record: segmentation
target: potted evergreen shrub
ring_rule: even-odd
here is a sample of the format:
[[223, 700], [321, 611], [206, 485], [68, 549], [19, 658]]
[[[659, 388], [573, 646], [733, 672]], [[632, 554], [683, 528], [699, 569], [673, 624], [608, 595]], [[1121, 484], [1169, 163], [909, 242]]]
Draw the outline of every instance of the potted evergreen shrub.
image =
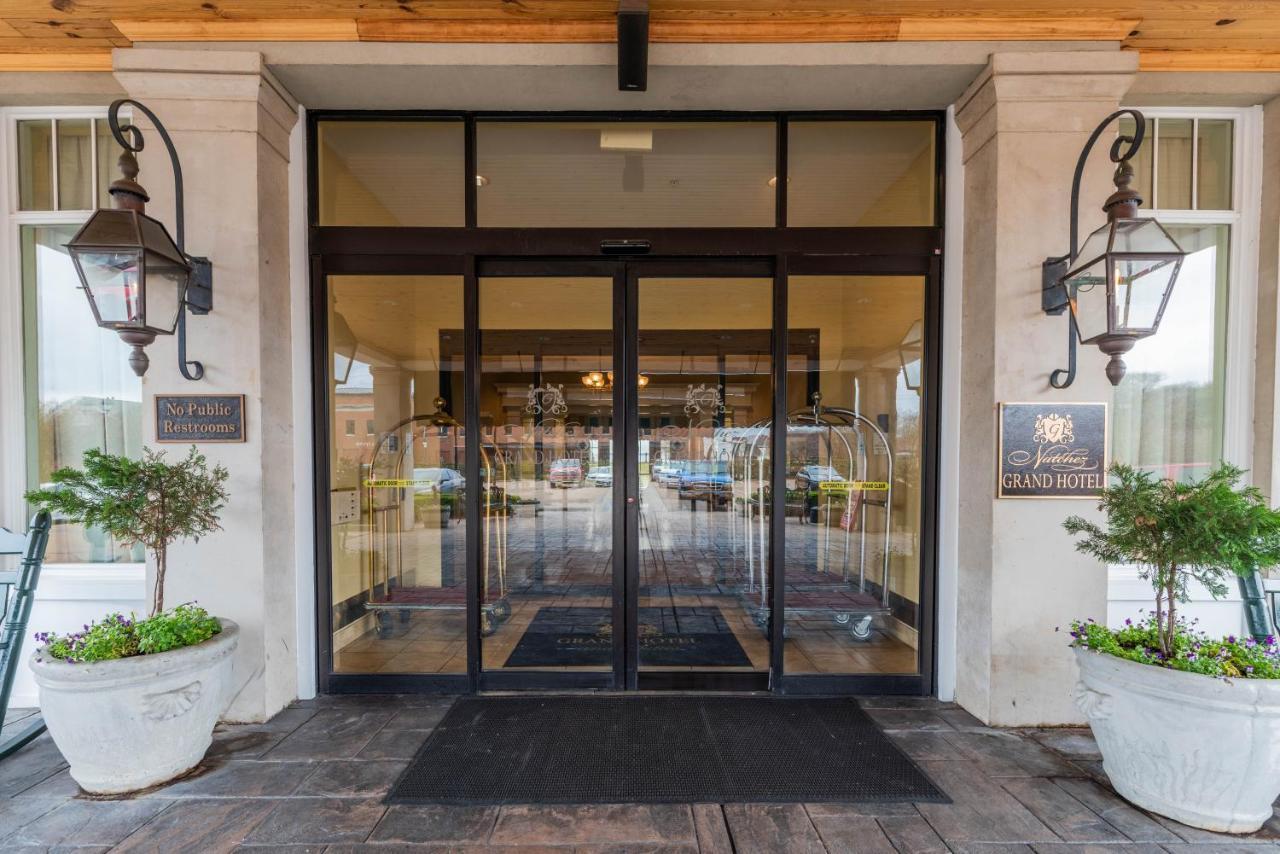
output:
[[192, 602], [165, 611], [164, 590], [169, 546], [178, 540], [199, 538], [218, 529], [218, 515], [225, 502], [227, 471], [221, 466], [209, 467], [194, 445], [184, 460], [167, 463], [163, 454], [146, 450], [141, 461], [91, 450], [84, 455], [84, 470], [66, 468], [54, 472], [51, 487], [27, 493], [28, 502], [65, 518], [94, 526], [127, 545], [140, 544], [151, 553], [156, 571], [149, 615], [144, 619], [114, 613], [69, 635], [36, 633], [40, 646], [29, 660], [39, 689], [41, 709], [50, 734], [70, 766], [70, 774], [85, 791], [101, 795], [128, 792], [162, 783], [195, 767], [211, 744], [213, 728], [232, 697], [232, 658], [239, 630], [233, 621], [215, 618]]
[[1225, 594], [1230, 575], [1247, 575], [1280, 562], [1280, 513], [1270, 508], [1257, 488], [1239, 486], [1243, 471], [1225, 464], [1194, 484], [1159, 479], [1148, 473], [1118, 464], [1112, 468], [1113, 484], [1102, 493], [1100, 507], [1106, 514], [1105, 527], [1076, 516], [1064, 523], [1070, 533], [1083, 536], [1076, 548], [1109, 564], [1133, 564], [1154, 586], [1154, 612], [1114, 629], [1090, 620], [1073, 624], [1071, 632], [1081, 676], [1075, 694], [1099, 745], [1105, 770], [1116, 791], [1138, 806], [1193, 826], [1221, 832], [1253, 832], [1272, 816], [1272, 805], [1280, 791], [1280, 651], [1275, 638], [1209, 638], [1179, 616], [1179, 605], [1187, 601], [1190, 582], [1197, 581], [1216, 597]]

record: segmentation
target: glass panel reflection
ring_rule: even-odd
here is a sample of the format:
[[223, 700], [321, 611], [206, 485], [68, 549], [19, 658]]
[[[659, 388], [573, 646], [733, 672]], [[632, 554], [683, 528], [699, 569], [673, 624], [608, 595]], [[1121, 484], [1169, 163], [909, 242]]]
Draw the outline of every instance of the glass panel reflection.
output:
[[[142, 451], [141, 381], [127, 365], [128, 348], [113, 331], [97, 328], [64, 245], [77, 233], [78, 225], [23, 225], [19, 231], [22, 278], [23, 340], [27, 409], [28, 487], [49, 488], [53, 471], [62, 467], [81, 467], [84, 452], [91, 449], [138, 458]], [[125, 547], [101, 530], [55, 517], [47, 552], [48, 563], [142, 562], [142, 546]]]
[[[924, 314], [924, 279], [917, 277], [798, 276], [789, 278], [788, 334], [792, 344], [787, 376], [788, 425], [786, 473], [785, 666], [787, 673], [914, 673], [918, 671], [921, 468], [921, 396], [925, 378], [919, 366], [929, 347], [918, 331]], [[809, 352], [797, 354], [795, 342], [807, 342]]]
[[615, 423], [611, 382], [613, 339], [613, 278], [485, 278], [480, 279], [481, 410], [485, 517], [484, 571], [487, 579], [482, 618], [482, 666], [487, 669], [531, 668], [608, 671], [612, 668], [614, 644], [613, 603], [613, 432]]
[[791, 226], [895, 226], [932, 225], [935, 220], [936, 176], [935, 123], [926, 121], [881, 122], [793, 122], [788, 123], [788, 164], [789, 174], [787, 223]]
[[776, 135], [774, 122], [481, 122], [477, 126], [478, 212], [479, 226], [540, 227], [686, 227], [773, 226], [776, 218], [774, 184]]
[[1226, 318], [1231, 234], [1228, 225], [1185, 225], [1168, 227], [1170, 234], [1187, 253], [1156, 335], [1139, 341], [1125, 358], [1129, 368], [1123, 383], [1115, 389], [1112, 435], [1114, 459], [1178, 481], [1193, 481], [1205, 475], [1222, 454], [1225, 383]]
[[464, 432], [458, 423], [463, 413], [463, 282], [455, 276], [331, 276], [328, 336], [335, 372], [330, 378], [333, 668], [338, 673], [457, 673], [466, 672], [466, 617]]
[[769, 669], [768, 524], [772, 387], [772, 281], [768, 279], [653, 279], [639, 280], [639, 370], [644, 384], [638, 394], [640, 519], [639, 662], [641, 669], [762, 670]]
[[460, 121], [327, 121], [319, 123], [317, 137], [319, 225], [444, 227], [464, 225], [464, 130]]

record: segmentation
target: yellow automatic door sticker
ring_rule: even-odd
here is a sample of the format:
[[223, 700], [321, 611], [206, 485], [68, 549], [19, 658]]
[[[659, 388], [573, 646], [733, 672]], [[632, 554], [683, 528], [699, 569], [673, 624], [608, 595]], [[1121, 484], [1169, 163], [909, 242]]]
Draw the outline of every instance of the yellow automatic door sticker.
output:
[[889, 486], [888, 482], [831, 480], [818, 482], [819, 491], [843, 492], [887, 491]]

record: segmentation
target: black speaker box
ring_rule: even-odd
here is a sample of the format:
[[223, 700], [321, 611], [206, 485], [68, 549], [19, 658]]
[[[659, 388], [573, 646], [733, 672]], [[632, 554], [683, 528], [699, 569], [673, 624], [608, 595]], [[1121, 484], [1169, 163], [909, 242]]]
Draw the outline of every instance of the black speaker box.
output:
[[617, 17], [618, 45], [618, 86], [620, 91], [645, 91], [647, 87], [647, 67], [649, 14], [647, 0], [621, 0]]

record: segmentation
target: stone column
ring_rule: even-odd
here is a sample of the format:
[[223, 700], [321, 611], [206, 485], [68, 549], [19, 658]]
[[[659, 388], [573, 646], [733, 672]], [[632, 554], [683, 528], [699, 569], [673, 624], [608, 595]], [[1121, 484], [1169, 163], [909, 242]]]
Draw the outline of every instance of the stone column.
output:
[[[962, 331], [957, 667], [957, 701], [983, 720], [998, 725], [1061, 724], [1083, 720], [1072, 701], [1077, 669], [1065, 641], [1065, 628], [1072, 618], [1106, 618], [1107, 569], [1076, 551], [1060, 524], [1070, 513], [1092, 513], [1093, 505], [1082, 500], [996, 500], [997, 415], [999, 402], [1111, 401], [1111, 389], [1103, 373], [1105, 360], [1094, 347], [1081, 347], [1076, 382], [1064, 391], [1048, 385], [1050, 371], [1066, 365], [1067, 319], [1041, 313], [1041, 261], [1067, 252], [1070, 184], [1078, 155], [1097, 122], [1116, 109], [1137, 71], [1137, 59], [1132, 53], [997, 53], [957, 103], [956, 119], [963, 135], [965, 228]], [[1105, 220], [1099, 208], [1111, 189], [1107, 144], [1098, 142], [1081, 191], [1081, 239]]]
[[[236, 721], [262, 721], [296, 697], [295, 573], [314, 571], [294, 564], [294, 435], [310, 426], [293, 424], [287, 193], [288, 137], [296, 118], [296, 102], [268, 72], [259, 53], [134, 49], [114, 51], [115, 76], [127, 94], [150, 107], [171, 133], [185, 174], [186, 252], [211, 258], [214, 272], [213, 312], [188, 319], [188, 357], [204, 362], [205, 379], [191, 383], [178, 374], [176, 338], [163, 336], [147, 349], [152, 363], [143, 383], [144, 442], [154, 443], [155, 394], [244, 393], [247, 442], [234, 444], [201, 444], [201, 452], [230, 471], [228, 502], [221, 519], [223, 530], [194, 543], [184, 543], [171, 550], [166, 603], [193, 601], [242, 626], [235, 666], [236, 693], [226, 717]], [[144, 117], [134, 116], [146, 139], [140, 179], [153, 197], [147, 211], [173, 229], [173, 181], [164, 145]], [[162, 445], [172, 457], [186, 453], [185, 445]]]

